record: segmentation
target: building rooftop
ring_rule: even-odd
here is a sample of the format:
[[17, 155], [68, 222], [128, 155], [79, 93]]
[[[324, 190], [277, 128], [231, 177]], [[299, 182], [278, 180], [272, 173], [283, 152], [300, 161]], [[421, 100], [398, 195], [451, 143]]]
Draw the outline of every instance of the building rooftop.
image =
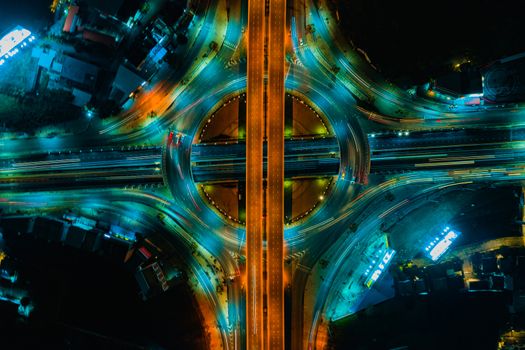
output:
[[52, 49], [46, 50], [41, 47], [35, 47], [32, 51], [32, 57], [37, 58], [38, 58], [38, 64], [39, 66], [49, 70], [51, 68], [53, 61], [56, 56], [57, 52], [56, 51]]
[[60, 75], [64, 78], [90, 88], [94, 88], [97, 79], [99, 68], [94, 65], [66, 55], [64, 55]]
[[73, 32], [76, 30], [76, 26], [74, 24], [76, 21], [76, 17], [79, 11], [79, 6], [70, 5], [68, 10], [68, 14], [65, 21], [63, 29], [64, 32]]
[[90, 30], [85, 29], [83, 32], [83, 38], [86, 40], [94, 42], [99, 43], [108, 47], [113, 48], [115, 45], [115, 39], [113, 36], [97, 32]]
[[92, 95], [91, 94], [76, 88], [73, 88], [72, 93], [74, 98], [72, 103], [76, 106], [81, 107], [82, 107], [88, 104], [91, 99]]
[[120, 65], [113, 83], [111, 95], [116, 100], [120, 100], [128, 96], [143, 84], [144, 80], [138, 73], [127, 67], [123, 65]]

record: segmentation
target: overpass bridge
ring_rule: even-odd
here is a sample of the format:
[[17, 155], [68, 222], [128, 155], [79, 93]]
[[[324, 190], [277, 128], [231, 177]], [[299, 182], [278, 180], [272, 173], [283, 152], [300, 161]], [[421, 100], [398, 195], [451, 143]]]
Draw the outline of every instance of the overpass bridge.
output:
[[[162, 147], [129, 148], [125, 147], [105, 147], [101, 148], [84, 148], [68, 151], [33, 154], [15, 158], [0, 160], [0, 189], [14, 191], [39, 190], [62, 188], [114, 187], [136, 185], [163, 185]], [[414, 132], [409, 135], [386, 134], [369, 136], [372, 174], [381, 174], [440, 169], [463, 169], [492, 166], [497, 167], [525, 161], [525, 128], [503, 129], [459, 130], [432, 132]], [[340, 161], [339, 146], [334, 136], [313, 138], [289, 139], [285, 140], [285, 178], [331, 176], [339, 175]], [[194, 144], [191, 149], [190, 164], [194, 182], [209, 183], [236, 180], [245, 181], [245, 142], [236, 142], [209, 144]], [[264, 175], [266, 176], [267, 162], [266, 143], [263, 147], [264, 161]], [[346, 173], [350, 174], [351, 170], [347, 168]]]
[[[504, 129], [452, 130], [428, 132], [414, 132], [408, 135], [395, 133], [379, 135], [370, 134], [369, 139], [372, 174], [379, 174], [438, 169], [457, 169], [481, 166], [498, 166], [523, 161], [525, 154], [525, 128], [502, 128]], [[340, 158], [339, 147], [335, 137], [290, 139], [285, 141], [285, 178], [324, 176], [333, 176], [339, 174]], [[191, 159], [194, 182], [218, 182], [232, 180], [243, 180], [245, 175], [245, 144], [240, 142], [217, 144], [197, 144], [192, 146]], [[266, 147], [264, 145], [264, 175], [267, 167]], [[346, 169], [346, 174], [351, 174], [351, 169]]]

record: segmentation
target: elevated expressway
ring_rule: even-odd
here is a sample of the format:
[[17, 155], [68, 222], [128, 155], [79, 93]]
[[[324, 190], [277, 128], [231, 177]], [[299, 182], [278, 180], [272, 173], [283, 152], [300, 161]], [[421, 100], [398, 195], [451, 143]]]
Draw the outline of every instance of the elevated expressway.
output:
[[[371, 174], [381, 174], [438, 169], [492, 166], [521, 162], [525, 153], [525, 128], [501, 128], [499, 129], [473, 130], [453, 130], [426, 132], [416, 132], [403, 136], [391, 133], [369, 137], [371, 160]], [[332, 137], [286, 140], [285, 145], [285, 178], [339, 175], [339, 148], [336, 138]], [[191, 157], [193, 179], [197, 182], [213, 182], [231, 180], [241, 180], [245, 173], [245, 147], [243, 142], [231, 143], [225, 144], [198, 144], [192, 146]]]
[[103, 149], [78, 149], [70, 151], [28, 155], [2, 161], [0, 159], [0, 190], [9, 191], [53, 190], [57, 188], [68, 189], [74, 189], [104, 187], [112, 187], [122, 185], [163, 185], [163, 179], [161, 169], [161, 147], [151, 147], [135, 149], [130, 149], [117, 147], [109, 148]]
[[285, 251], [284, 232], [284, 200], [285, 150], [284, 142], [285, 116], [285, 52], [287, 0], [269, 0], [267, 45], [268, 49], [268, 72], [266, 122], [267, 151], [266, 202], [266, 259], [267, 331], [267, 349], [284, 350], [285, 346], [285, 331], [284, 268], [284, 255]]
[[[163, 180], [162, 169], [163, 147], [146, 147], [130, 148], [113, 146], [100, 149], [86, 148], [67, 151], [26, 155], [0, 162], [0, 188], [19, 191], [34, 189], [43, 190], [59, 186], [70, 189], [93, 186], [101, 186], [162, 184]], [[437, 169], [485, 167], [519, 163], [523, 158], [525, 151], [525, 128], [493, 128], [482, 130], [451, 130], [427, 132], [414, 132], [404, 137], [391, 133], [369, 137], [372, 175]], [[191, 144], [191, 155], [185, 164], [178, 164], [177, 172], [189, 168], [194, 182], [216, 182], [244, 179], [246, 146], [243, 141], [218, 144]], [[285, 177], [337, 176], [340, 172], [339, 144], [334, 136], [302, 139], [288, 139], [285, 143]], [[185, 147], [178, 148], [172, 144], [165, 149], [170, 153], [187, 154]], [[264, 174], [266, 178], [266, 142], [263, 146]]]
[[266, 31], [266, 1], [248, 0], [247, 75], [247, 106], [246, 137], [246, 200], [248, 204], [246, 210], [246, 345], [248, 349], [261, 350], [267, 347], [264, 307], [263, 253], [264, 221], [263, 157], [263, 140], [265, 136], [265, 113], [267, 106], [265, 99], [265, 91]]
[[[54, 152], [23, 155], [0, 162], [0, 188], [20, 191], [34, 189], [43, 189], [61, 186], [72, 189], [84, 187], [143, 184], [162, 184], [162, 147], [125, 147], [114, 146], [101, 148], [84, 148]], [[414, 132], [407, 136], [399, 136], [391, 133], [370, 137], [368, 141], [371, 149], [371, 174], [377, 174], [393, 172], [423, 170], [456, 167], [489, 166], [517, 162], [524, 156], [525, 128], [495, 128], [475, 130], [451, 130], [427, 132]], [[338, 143], [335, 137], [288, 139], [285, 143], [285, 178], [338, 175], [340, 160]], [[181, 164], [185, 168], [190, 167], [194, 182], [212, 182], [243, 179], [245, 172], [245, 143], [240, 141], [236, 143], [220, 144], [195, 144], [191, 146], [190, 164]], [[266, 172], [266, 142], [263, 146], [264, 177]]]

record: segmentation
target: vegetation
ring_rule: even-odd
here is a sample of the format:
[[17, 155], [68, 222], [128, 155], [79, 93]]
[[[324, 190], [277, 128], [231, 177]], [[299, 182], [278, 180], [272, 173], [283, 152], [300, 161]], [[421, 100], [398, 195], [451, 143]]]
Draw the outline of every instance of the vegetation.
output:
[[79, 110], [71, 104], [73, 97], [70, 92], [62, 90], [48, 90], [35, 95], [31, 94], [21, 94], [19, 90], [12, 90], [7, 93], [0, 93], [0, 122], [3, 127], [15, 131], [20, 131], [31, 132], [37, 128], [57, 123], [62, 123], [76, 119], [79, 115]]

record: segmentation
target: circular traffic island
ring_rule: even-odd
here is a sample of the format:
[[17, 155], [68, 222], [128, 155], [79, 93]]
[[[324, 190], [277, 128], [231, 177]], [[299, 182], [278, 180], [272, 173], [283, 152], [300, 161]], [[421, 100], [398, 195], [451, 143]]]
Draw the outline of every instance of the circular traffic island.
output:
[[[246, 93], [232, 97], [226, 101], [205, 119], [193, 140], [191, 155], [192, 177], [205, 201], [229, 221], [244, 225], [246, 218], [246, 118]], [[339, 146], [327, 119], [318, 113], [307, 101], [287, 92], [285, 99], [285, 170], [284, 193], [285, 224], [300, 222], [322, 205], [329, 197], [330, 189], [339, 170]]]

